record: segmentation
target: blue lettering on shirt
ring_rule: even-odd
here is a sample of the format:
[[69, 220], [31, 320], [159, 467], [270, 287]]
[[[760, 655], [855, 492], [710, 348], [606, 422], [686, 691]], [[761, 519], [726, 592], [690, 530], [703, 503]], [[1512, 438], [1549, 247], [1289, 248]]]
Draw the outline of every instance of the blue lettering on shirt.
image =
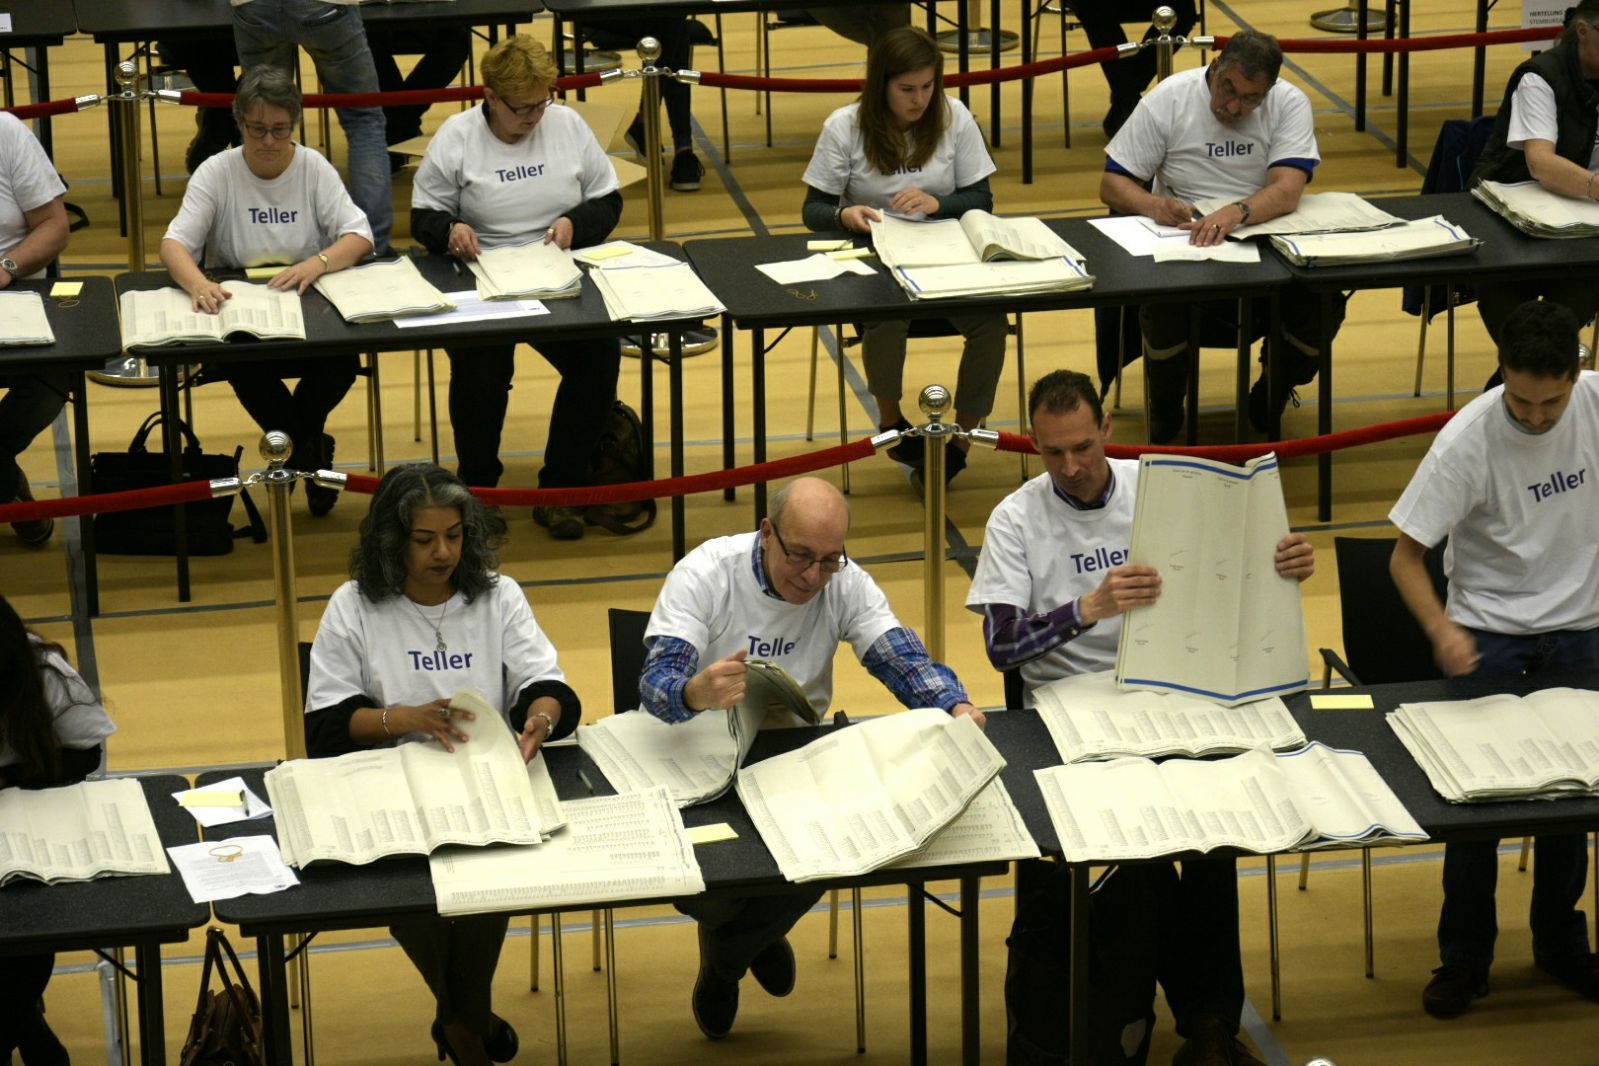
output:
[[920, 174], [924, 168], [920, 166], [907, 166], [898, 167], [893, 173], [897, 175]]
[[796, 646], [797, 641], [792, 640], [770, 639], [764, 640], [757, 635], [750, 635], [748, 653], [751, 657], [760, 658], [769, 658], [790, 654]]
[[496, 169], [495, 173], [501, 182], [511, 182], [533, 177], [541, 176], [545, 168], [545, 163], [536, 165], [521, 165], [507, 169]]
[[260, 224], [292, 224], [296, 221], [299, 211], [291, 210], [274, 207], [258, 208], [252, 207], [247, 209], [251, 223]]
[[1252, 155], [1255, 147], [1254, 143], [1242, 142], [1226, 142], [1222, 143], [1206, 142], [1205, 146], [1206, 154], [1212, 158], [1221, 158], [1245, 156]]
[[1079, 574], [1098, 572], [1122, 565], [1127, 561], [1129, 549], [1113, 550], [1100, 547], [1089, 553], [1071, 553], [1069, 557], [1075, 568], [1075, 572]]
[[1526, 486], [1536, 504], [1558, 494], [1573, 490], [1585, 484], [1586, 468], [1582, 468], [1573, 473], [1554, 472], [1548, 480]]
[[473, 653], [425, 652], [412, 650], [405, 653], [410, 657], [413, 670], [422, 671], [465, 670], [471, 668]]

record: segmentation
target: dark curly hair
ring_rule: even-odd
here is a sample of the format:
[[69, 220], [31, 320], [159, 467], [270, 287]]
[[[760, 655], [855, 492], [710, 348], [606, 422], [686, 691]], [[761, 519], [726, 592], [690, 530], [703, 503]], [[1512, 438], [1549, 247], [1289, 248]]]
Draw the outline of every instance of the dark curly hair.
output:
[[414, 518], [418, 510], [429, 507], [457, 508], [464, 523], [461, 556], [452, 580], [469, 603], [495, 583], [499, 549], [506, 540], [506, 522], [497, 510], [487, 509], [455, 474], [433, 464], [420, 463], [396, 466], [382, 478], [360, 527], [358, 544], [351, 554], [350, 573], [365, 598], [375, 603], [402, 593], [406, 576], [405, 562]]

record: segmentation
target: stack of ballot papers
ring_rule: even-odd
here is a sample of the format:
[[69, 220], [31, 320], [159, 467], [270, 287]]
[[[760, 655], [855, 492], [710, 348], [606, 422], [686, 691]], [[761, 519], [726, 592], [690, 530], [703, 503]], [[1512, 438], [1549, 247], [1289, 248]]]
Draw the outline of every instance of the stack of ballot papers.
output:
[[705, 891], [703, 876], [677, 810], [664, 788], [565, 803], [567, 825], [539, 847], [444, 849], [430, 856], [429, 863], [439, 914], [449, 916], [529, 908], [550, 909], [607, 902], [689, 896]]
[[669, 266], [679, 262], [672, 257], [625, 240], [617, 240], [572, 250], [572, 257], [578, 262], [589, 267], [624, 266]]
[[55, 343], [53, 331], [49, 323], [40, 293], [13, 291], [0, 293], [0, 347], [46, 345]]
[[234, 333], [243, 333], [263, 339], [306, 339], [300, 296], [295, 290], [277, 290], [243, 281], [229, 280], [219, 284], [229, 295], [216, 314], [194, 310], [192, 297], [180, 288], [124, 291], [119, 298], [123, 347], [127, 348], [188, 343], [221, 342]]
[[1363, 754], [1313, 743], [1298, 751], [1274, 755], [1262, 748], [1219, 761], [1173, 759], [1158, 763], [1140, 757], [1079, 763], [1034, 771], [1065, 857], [1069, 862], [1112, 862], [1228, 848], [1263, 854], [1330, 847], [1419, 842], [1429, 839]]
[[611, 320], [642, 322], [702, 318], [726, 309], [687, 263], [675, 261], [659, 265], [631, 265], [628, 259], [606, 261], [589, 275], [603, 296]]
[[1417, 259], [1473, 252], [1482, 242], [1468, 235], [1464, 229], [1438, 215], [1378, 230], [1272, 236], [1270, 240], [1274, 248], [1292, 263], [1303, 267], [1349, 265]]
[[579, 747], [591, 758], [618, 792], [644, 791], [658, 786], [666, 788], [678, 807], [690, 806], [719, 797], [731, 787], [736, 773], [760, 729], [819, 723], [820, 717], [800, 688], [780, 666], [767, 660], [746, 660], [746, 694], [737, 707], [728, 710], [710, 709], [698, 712], [685, 722], [668, 723], [641, 709], [618, 714], [579, 727], [576, 734]]
[[786, 879], [796, 882], [862, 875], [919, 851], [956, 818], [1005, 765], [1002, 757], [969, 717], [953, 717], [936, 708], [923, 708], [866, 720], [834, 730], [799, 749], [739, 769], [736, 793]]
[[1005, 862], [1027, 858], [1039, 858], [1040, 852], [1000, 778], [996, 776], [976, 794], [964, 811], [931, 838], [927, 844], [906, 856], [886, 864], [884, 868], [905, 869], [946, 866], [971, 863]]
[[170, 870], [142, 788], [134, 778], [113, 778], [39, 790], [8, 788], [0, 790], [0, 886], [20, 877], [53, 884], [86, 881], [107, 875], [166, 874]]
[[320, 859], [359, 865], [396, 854], [426, 854], [445, 844], [483, 845], [494, 843], [538, 845], [566, 821], [542, 756], [524, 765], [516, 739], [498, 711], [474, 693], [462, 691], [451, 698], [451, 706], [474, 711], [474, 720], [455, 719], [454, 723], [469, 739], [449, 752], [436, 742], [412, 742], [330, 758], [289, 760], [264, 776], [270, 802], [275, 811], [283, 861], [297, 869]]
[[1188, 694], [1120, 689], [1112, 671], [1064, 677], [1034, 691], [1037, 710], [1065, 762], [1125, 756], [1205, 755], [1246, 751], [1263, 745], [1278, 751], [1304, 746], [1307, 739], [1280, 698], [1275, 697], [1228, 706]]
[[1082, 291], [1091, 288], [1095, 280], [1087, 271], [1085, 258], [1036, 217], [1003, 219], [980, 210], [971, 210], [957, 220], [913, 221], [887, 214], [871, 224], [873, 246], [880, 260], [900, 285], [912, 298], [929, 299], [988, 294], [1017, 294]]
[[1531, 236], [1549, 238], [1566, 238], [1599, 236], [1599, 202], [1560, 195], [1545, 189], [1535, 181], [1519, 183], [1505, 183], [1482, 181], [1472, 189], [1472, 194], [1513, 225]]
[[1466, 701], [1408, 703], [1386, 716], [1390, 726], [1426, 774], [1434, 789], [1448, 802], [1464, 802], [1599, 796], [1599, 692], [1553, 687], [1523, 696], [1497, 695]]
[[[1271, 219], [1236, 227], [1229, 236], [1238, 239], [1277, 235], [1369, 231], [1402, 225], [1404, 220], [1375, 206], [1356, 194], [1345, 192], [1307, 193], [1302, 194], [1295, 210]], [[1220, 197], [1196, 201], [1193, 207], [1202, 217], [1237, 202], [1235, 198]]]
[[483, 300], [513, 299], [551, 299], [576, 297], [581, 292], [582, 272], [570, 252], [540, 239], [531, 243], [482, 250], [478, 258], [467, 264], [477, 281], [478, 293]]
[[397, 318], [450, 311], [456, 306], [439, 290], [423, 278], [411, 258], [403, 256], [391, 261], [382, 261], [322, 275], [313, 287], [332, 303], [346, 321], [354, 323], [385, 321]]

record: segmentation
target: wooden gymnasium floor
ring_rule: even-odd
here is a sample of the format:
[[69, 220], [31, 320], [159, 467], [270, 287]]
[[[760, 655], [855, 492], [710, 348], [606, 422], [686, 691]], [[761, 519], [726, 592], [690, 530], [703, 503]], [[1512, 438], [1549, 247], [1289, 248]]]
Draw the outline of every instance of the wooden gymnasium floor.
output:
[[[1273, 1065], [1327, 1054], [1342, 1065], [1569, 1063], [1598, 1060], [1596, 1008], [1541, 979], [1532, 968], [1525, 918], [1530, 886], [1507, 849], [1499, 902], [1503, 935], [1493, 994], [1462, 1019], [1442, 1024], [1420, 1011], [1419, 994], [1435, 961], [1438, 853], [1428, 848], [1381, 853], [1376, 878], [1376, 979], [1362, 977], [1358, 862], [1321, 856], [1304, 894], [1283, 880], [1284, 1019], [1270, 1024], [1263, 867], [1241, 863], [1249, 1035]], [[108, 748], [112, 771], [188, 771], [281, 757], [268, 549], [244, 543], [229, 557], [195, 560], [193, 603], [177, 603], [170, 560], [101, 557], [102, 616], [88, 621], [69, 577], [67, 526], [38, 553], [0, 533], [0, 587], [39, 631], [63, 643], [100, 687], [120, 730]], [[750, 985], [732, 1037], [712, 1045], [697, 1033], [686, 1003], [696, 967], [691, 932], [672, 911], [623, 911], [618, 947], [623, 1060], [629, 1064], [901, 1062], [906, 1044], [902, 899], [873, 892], [866, 917], [868, 1054], [854, 1055], [849, 950], [827, 961], [825, 916], [812, 914], [795, 932], [801, 983], [790, 1002], [773, 1002]], [[604, 608], [648, 608], [670, 562], [668, 522], [629, 540], [592, 532], [579, 543], [555, 543], [523, 514], [515, 517], [502, 569], [521, 581], [593, 716], [610, 707]], [[665, 193], [668, 236], [677, 239], [798, 229], [802, 171], [822, 117], [847, 97], [778, 96], [772, 105], [775, 147], [766, 149], [752, 94], [729, 94], [734, 161], [722, 159], [715, 93], [700, 88], [694, 103], [707, 179], [697, 194]], [[1309, 92], [1324, 161], [1316, 186], [1378, 195], [1416, 192], [1439, 123], [1469, 110], [1470, 53], [1450, 50], [1415, 57], [1410, 165], [1393, 165], [1394, 104], [1374, 94], [1370, 130], [1353, 131], [1353, 60], [1337, 56], [1292, 57], [1283, 74]], [[315, 954], [318, 1051], [322, 1061], [379, 1065], [428, 1057], [429, 999], [382, 929], [320, 939]], [[994, 190], [1000, 212], [1094, 215], [1106, 93], [1098, 72], [1073, 72], [1070, 115], [1062, 115], [1060, 78], [1039, 81], [1037, 183], [1019, 183], [1018, 86], [1004, 86], [1006, 124]], [[1339, 454], [1334, 523], [1315, 521], [1313, 465], [1290, 463], [1284, 478], [1292, 519], [1320, 548], [1320, 571], [1304, 588], [1308, 648], [1339, 645], [1340, 613], [1331, 548], [1334, 534], [1389, 535], [1385, 515], [1427, 444], [1416, 438]], [[1337, 420], [1344, 428], [1442, 409], [1443, 341], [1434, 331], [1420, 399], [1411, 397], [1417, 328], [1392, 291], [1357, 295], [1338, 343]], [[880, 459], [855, 465], [851, 554], [868, 562], [906, 623], [923, 628], [920, 509], [896, 466]], [[945, 565], [948, 658], [982, 705], [1001, 703], [1001, 682], [985, 661], [977, 619], [960, 608], [988, 511], [1019, 479], [1016, 457], [978, 453], [948, 500], [957, 557]], [[111, 274], [126, 267], [106, 165], [104, 108], [57, 119], [56, 162], [94, 223], [67, 250], [65, 272]], [[365, 501], [350, 497], [320, 521], [295, 505], [301, 636], [311, 639], [326, 596], [340, 583]], [[554, 1061], [551, 981], [528, 992], [526, 922], [517, 922], [500, 971], [499, 1010], [522, 1031], [524, 1062]], [[104, 1055], [99, 980], [87, 955], [64, 955], [48, 996], [51, 1020], [80, 1062]], [[532, 485], [543, 439], [552, 375], [531, 353], [522, 360], [507, 431], [507, 485]], [[1005, 939], [1013, 906], [1007, 882], [989, 881], [983, 909], [983, 1061], [1003, 1061]], [[795, 332], [770, 357], [772, 455], [804, 452], [808, 337]], [[606, 1062], [604, 975], [590, 972], [583, 936], [570, 940], [570, 1062]], [[185, 185], [180, 161], [193, 128], [189, 113], [159, 108], [161, 195], [145, 158], [146, 239], [151, 259]], [[1091, 319], [1084, 311], [1032, 316], [1026, 325], [1029, 376], [1060, 366], [1092, 371]], [[821, 29], [787, 29], [772, 35], [773, 64], [785, 75], [859, 76], [861, 50]], [[958, 1052], [956, 927], [932, 919], [931, 1061], [953, 1062]], [[719, 467], [718, 359], [711, 355], [685, 364], [690, 472]], [[388, 461], [424, 458], [428, 446], [414, 438], [412, 355], [384, 356], [383, 403]], [[1248, 25], [1287, 37], [1307, 37], [1310, 5], [1274, 0], [1210, 2], [1213, 31]], [[152, 391], [93, 387], [93, 448], [121, 448], [156, 401]], [[196, 390], [196, 422], [208, 451], [254, 448], [257, 432], [226, 388]], [[181, 1043], [198, 974], [198, 941], [171, 951], [164, 975], [171, 1054]], [[101, 50], [83, 37], [51, 53], [57, 97], [101, 91]], [[1204, 438], [1230, 437], [1231, 361], [1210, 352], [1203, 370]], [[52, 495], [72, 471], [64, 421], [23, 457], [36, 491]], [[692, 541], [749, 528], [748, 493], [734, 506], [713, 495], [688, 501]], [[366, 470], [361, 384], [331, 419], [342, 467]], [[838, 704], [853, 711], [889, 711], [891, 702], [846, 651], [838, 660]], [[1459, 381], [1482, 382], [1494, 362], [1476, 313], [1460, 315]], [[915, 347], [907, 388], [954, 380], [955, 347], [926, 342]], [[1474, 5], [1447, 0], [1417, 10], [1416, 33], [1469, 31]], [[729, 70], [754, 70], [755, 18], [725, 17]], [[849, 432], [858, 437], [875, 425], [857, 365], [850, 370]], [[1117, 440], [1143, 440], [1140, 386], [1130, 382], [1116, 426]], [[1519, 50], [1501, 47], [1489, 54], [1488, 97], [1494, 102]], [[646, 233], [645, 197], [631, 188], [618, 237]], [[832, 367], [823, 369], [818, 432], [835, 432]], [[395, 180], [397, 244], [407, 242], [408, 173]], [[1012, 362], [993, 425], [1016, 427]], [[1288, 435], [1314, 432], [1314, 396], [1285, 420]], [[1168, 1061], [1177, 1043], [1164, 1020], [1151, 1061]], [[607, 87], [592, 97], [631, 109], [634, 89]], [[637, 397], [639, 364], [626, 363], [622, 390]], [[973, 109], [987, 126], [987, 90], [978, 90]], [[1046, 56], [1059, 47], [1052, 23], [1041, 35]], [[1507, 3], [1492, 20], [1501, 28], [1517, 17]], [[540, 18], [530, 31], [548, 41], [552, 23]], [[1075, 148], [1061, 147], [1063, 121], [1070, 123]]]

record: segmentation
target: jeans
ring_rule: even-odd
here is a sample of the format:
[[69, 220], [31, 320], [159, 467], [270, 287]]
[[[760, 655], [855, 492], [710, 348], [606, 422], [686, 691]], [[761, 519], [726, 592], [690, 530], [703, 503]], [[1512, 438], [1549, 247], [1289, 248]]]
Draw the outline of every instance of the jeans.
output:
[[[253, 0], [233, 8], [235, 44], [244, 70], [260, 65], [273, 65], [292, 72], [298, 69], [296, 46], [304, 47], [313, 60], [324, 90], [330, 93], [374, 93], [379, 91], [378, 79], [358, 8], [354, 5], [330, 4], [315, 0]], [[388, 251], [393, 209], [382, 109], [374, 108], [337, 108], [337, 114], [349, 147], [348, 183], [353, 201], [366, 215], [372, 229], [375, 253], [382, 255]]]
[[[327, 417], [348, 392], [357, 375], [358, 359], [352, 356], [321, 359], [285, 359], [235, 363], [224, 369], [238, 399], [263, 432], [276, 429], [290, 434], [294, 449], [287, 463], [291, 468], [310, 471], [326, 467], [331, 457], [324, 454], [323, 439]], [[299, 378], [292, 393], [283, 379]]]
[[[1497, 840], [1446, 844], [1442, 879], [1444, 898], [1437, 933], [1442, 963], [1486, 971], [1492, 961], [1497, 930], [1495, 896], [1498, 869]], [[1530, 917], [1535, 962], [1551, 965], [1589, 951], [1586, 915], [1576, 907], [1583, 895], [1587, 873], [1587, 840], [1583, 834], [1536, 836]], [[1514, 636], [1473, 630], [1481, 660], [1475, 676], [1517, 678], [1543, 671], [1591, 671], [1599, 666], [1599, 630], [1555, 632], [1529, 636]]]
[[705, 934], [706, 956], [701, 961], [717, 979], [734, 982], [741, 980], [756, 955], [785, 936], [822, 896], [822, 890], [797, 885], [786, 892], [740, 898], [696, 897], [675, 903], [679, 911], [696, 919]]
[[16, 459], [44, 429], [51, 425], [64, 406], [70, 389], [70, 375], [65, 371], [0, 375], [0, 386], [7, 390], [0, 400], [0, 502], [11, 502], [16, 499], [23, 475]]
[[[620, 365], [620, 345], [613, 340], [542, 343], [533, 348], [562, 375], [552, 409], [543, 467], [538, 477], [539, 487], [578, 487], [589, 483], [589, 463], [597, 448], [607, 412], [615, 397]], [[458, 459], [458, 475], [470, 486], [494, 487], [504, 469], [499, 457], [500, 444], [515, 368], [514, 345], [491, 346], [447, 349], [451, 370], [449, 410]]]

